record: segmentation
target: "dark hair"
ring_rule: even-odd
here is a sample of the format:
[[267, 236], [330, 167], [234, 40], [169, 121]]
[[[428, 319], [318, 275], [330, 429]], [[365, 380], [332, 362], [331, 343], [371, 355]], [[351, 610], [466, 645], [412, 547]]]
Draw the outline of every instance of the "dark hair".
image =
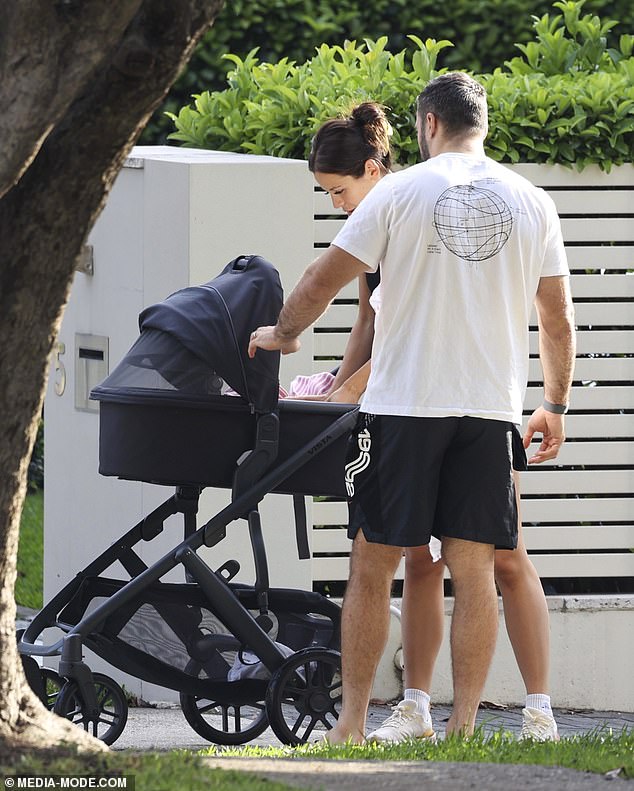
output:
[[440, 75], [429, 82], [417, 99], [417, 115], [422, 120], [428, 112], [433, 113], [444, 126], [449, 137], [459, 134], [487, 133], [487, 101], [485, 88], [467, 74], [460, 72], [451, 72]]
[[310, 171], [352, 176], [358, 178], [363, 175], [366, 161], [370, 159], [375, 160], [388, 171], [391, 167], [391, 154], [389, 141], [391, 133], [391, 127], [383, 110], [377, 103], [365, 102], [355, 107], [347, 117], [332, 119], [324, 123], [314, 136], [308, 161]]

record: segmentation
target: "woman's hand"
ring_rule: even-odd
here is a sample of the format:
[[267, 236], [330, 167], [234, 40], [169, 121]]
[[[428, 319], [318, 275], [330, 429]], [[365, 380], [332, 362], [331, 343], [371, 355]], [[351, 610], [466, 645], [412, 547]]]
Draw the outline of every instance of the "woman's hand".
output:
[[369, 360], [343, 382], [340, 386], [329, 394], [326, 400], [335, 402], [346, 403], [358, 403], [366, 389], [371, 369], [371, 360]]
[[324, 393], [317, 395], [290, 395], [286, 396], [284, 400], [289, 400], [312, 401], [318, 401], [323, 402], [329, 400]]
[[329, 402], [350, 403], [358, 403], [362, 394], [351, 383], [350, 385], [350, 379], [345, 381], [342, 385], [327, 396], [325, 400]]

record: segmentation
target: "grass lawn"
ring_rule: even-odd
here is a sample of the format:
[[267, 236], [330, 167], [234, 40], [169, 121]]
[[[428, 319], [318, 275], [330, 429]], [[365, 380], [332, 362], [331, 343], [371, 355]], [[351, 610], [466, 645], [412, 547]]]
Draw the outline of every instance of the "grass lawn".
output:
[[[248, 746], [222, 751], [235, 756], [300, 758], [346, 760], [420, 761], [426, 760], [456, 762], [481, 762], [501, 764], [527, 764], [562, 767], [601, 774], [615, 771], [619, 777], [634, 778], [634, 731], [612, 732], [608, 729], [564, 739], [559, 742], [544, 742], [520, 741], [511, 733], [501, 731], [491, 735], [484, 735], [480, 730], [468, 741], [457, 738], [449, 738], [434, 744], [419, 742], [396, 745], [359, 745], [333, 746], [318, 744], [292, 748], [261, 748]], [[216, 750], [211, 748], [205, 753], [216, 754]]]
[[525, 764], [562, 767], [625, 779], [634, 779], [634, 732], [613, 733], [607, 730], [565, 739], [557, 743], [518, 742], [512, 734], [503, 732], [487, 736], [478, 731], [471, 740], [447, 739], [434, 745], [421, 743], [351, 746], [306, 745], [297, 748], [271, 747], [210, 748], [196, 753], [181, 750], [159, 753], [112, 752], [81, 757], [64, 747], [46, 752], [8, 752], [0, 747], [0, 777], [16, 776], [43, 776], [134, 777], [134, 791], [171, 791], [176, 788], [191, 791], [293, 791], [297, 787], [254, 776], [248, 772], [208, 768], [200, 758], [206, 754], [242, 757], [349, 760], [481, 762], [501, 764]]
[[16, 583], [15, 596], [17, 604], [34, 609], [40, 609], [43, 605], [42, 591], [43, 587], [43, 490], [38, 490], [34, 493], [27, 495], [24, 505], [21, 520], [17, 566], [18, 572]]
[[472, 740], [447, 739], [435, 745], [424, 744], [344, 746], [336, 747], [308, 745], [297, 748], [258, 748], [254, 747], [228, 748], [215, 748], [195, 753], [180, 750], [163, 753], [143, 753], [113, 752], [81, 757], [64, 748], [48, 752], [26, 752], [19, 755], [0, 751], [0, 776], [20, 775], [103, 776], [134, 776], [135, 791], [171, 791], [176, 788], [199, 791], [289, 791], [293, 786], [259, 778], [247, 772], [207, 768], [200, 757], [207, 754], [270, 758], [399, 761], [450, 761], [555, 766], [623, 778], [634, 778], [634, 732], [614, 734], [607, 731], [562, 740], [558, 743], [518, 742], [511, 734], [502, 732], [486, 737], [478, 732]]
[[120, 777], [134, 777], [134, 791], [173, 791], [179, 789], [190, 791], [288, 791], [294, 787], [262, 779], [248, 773], [206, 768], [198, 756], [186, 752], [150, 753], [141, 754], [121, 753], [110, 753], [98, 754], [83, 758], [62, 749], [46, 753], [0, 754], [0, 778], [15, 775], [31, 776], [59, 776]]

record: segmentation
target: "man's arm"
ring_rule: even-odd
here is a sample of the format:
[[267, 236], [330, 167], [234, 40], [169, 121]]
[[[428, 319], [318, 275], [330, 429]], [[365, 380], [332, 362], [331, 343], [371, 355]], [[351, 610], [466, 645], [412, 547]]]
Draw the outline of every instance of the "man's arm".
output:
[[295, 352], [299, 347], [298, 336], [324, 312], [335, 295], [348, 283], [361, 274], [368, 271], [363, 262], [336, 246], [332, 245], [308, 267], [284, 304], [276, 325], [272, 327], [260, 327], [252, 334], [248, 351], [250, 357], [254, 356], [257, 348], [269, 350], [280, 350], [284, 353]]
[[[574, 321], [574, 311], [568, 277], [553, 276], [540, 279], [535, 301], [539, 327], [539, 351], [543, 372], [545, 401], [553, 405], [567, 406], [572, 382], [576, 348]], [[539, 463], [556, 457], [565, 439], [564, 424], [564, 415], [555, 413], [541, 406], [530, 417], [524, 439], [524, 445], [527, 449], [535, 432], [543, 434], [542, 442], [537, 452], [529, 459], [529, 463]]]

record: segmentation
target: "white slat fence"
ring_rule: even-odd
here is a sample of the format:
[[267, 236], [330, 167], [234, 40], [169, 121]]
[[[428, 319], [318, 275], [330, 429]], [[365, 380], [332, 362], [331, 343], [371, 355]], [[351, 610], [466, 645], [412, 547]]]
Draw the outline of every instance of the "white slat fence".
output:
[[[569, 260], [578, 334], [577, 364], [567, 427], [568, 440], [556, 462], [522, 473], [522, 518], [526, 544], [541, 578], [634, 577], [634, 165], [618, 167], [609, 175], [592, 166], [580, 173], [558, 166], [517, 165], [513, 168], [537, 185], [546, 189], [555, 201], [561, 220]], [[347, 507], [344, 502], [316, 500], [313, 505], [312, 543], [314, 583], [346, 581], [350, 543], [346, 536]], [[357, 288], [355, 282], [342, 291], [313, 330], [314, 371], [331, 370], [341, 358], [357, 309]], [[315, 190], [315, 253], [329, 244], [345, 217], [334, 209], [327, 194]], [[541, 370], [537, 354], [537, 333], [534, 318], [531, 322], [530, 372], [525, 407], [526, 416], [542, 401]], [[396, 579], [402, 579], [402, 563]]]

